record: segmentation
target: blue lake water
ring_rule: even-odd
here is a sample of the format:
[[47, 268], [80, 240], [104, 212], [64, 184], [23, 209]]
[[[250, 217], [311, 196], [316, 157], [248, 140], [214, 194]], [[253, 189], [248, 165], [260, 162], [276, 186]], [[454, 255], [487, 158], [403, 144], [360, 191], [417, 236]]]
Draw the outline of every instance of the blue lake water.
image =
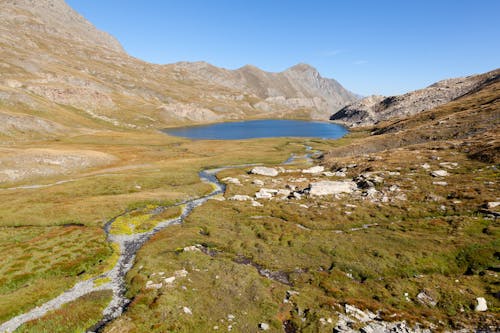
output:
[[230, 122], [212, 124], [208, 125], [183, 127], [164, 129], [163, 132], [171, 135], [195, 139], [231, 140], [261, 138], [284, 137], [308, 137], [326, 139], [334, 139], [339, 138], [348, 133], [347, 129], [342, 126], [335, 124], [323, 122], [292, 120], [251, 120], [253, 121]]

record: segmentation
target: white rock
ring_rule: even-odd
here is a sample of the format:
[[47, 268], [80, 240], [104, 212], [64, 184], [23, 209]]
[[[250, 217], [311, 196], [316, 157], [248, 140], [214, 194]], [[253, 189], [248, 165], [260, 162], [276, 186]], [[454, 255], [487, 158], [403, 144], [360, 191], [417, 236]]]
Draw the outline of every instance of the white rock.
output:
[[302, 173], [307, 174], [318, 174], [324, 171], [324, 167], [322, 166], [314, 166], [312, 167], [307, 169], [303, 169], [302, 172]]
[[478, 297], [477, 299], [476, 297], [477, 303], [477, 307], [476, 305], [475, 311], [482, 312], [487, 311], [488, 309], [486, 300], [482, 297]]
[[233, 314], [229, 314], [227, 315], [228, 321], [231, 321], [235, 319], [235, 316]]
[[291, 191], [286, 189], [280, 189], [279, 191], [278, 189], [277, 195], [279, 195], [283, 197], [288, 197], [291, 193]]
[[338, 177], [346, 177], [347, 175], [346, 173], [341, 171], [336, 171], [334, 175]]
[[500, 202], [488, 202], [487, 204], [487, 208], [490, 209], [496, 208], [496, 207], [500, 206]]
[[237, 201], [245, 201], [252, 200], [252, 198], [250, 196], [246, 195], [235, 195], [229, 198], [228, 199], [228, 200]]
[[200, 248], [199, 250], [199, 245], [197, 244], [195, 245], [190, 246], [183, 248], [184, 253], [185, 252], [201, 252]]
[[264, 330], [269, 330], [270, 328], [269, 324], [265, 323], [260, 323], [259, 325], [259, 329]]
[[449, 173], [445, 170], [436, 170], [431, 172], [431, 176], [436, 177], [444, 177], [449, 175]]
[[330, 177], [335, 176], [335, 173], [328, 171], [324, 172], [322, 174], [327, 177]]
[[258, 199], [269, 199], [273, 197], [274, 195], [278, 193], [278, 190], [274, 189], [270, 189], [262, 188], [254, 196]]
[[171, 284], [175, 281], [176, 277], [174, 276], [171, 277], [165, 278], [164, 281], [166, 284]]
[[356, 190], [357, 186], [355, 182], [349, 181], [321, 181], [315, 182], [310, 184], [310, 195], [313, 196], [332, 195], [343, 193], [351, 193]]
[[250, 173], [260, 175], [269, 176], [273, 177], [278, 175], [278, 170], [274, 168], [264, 167], [254, 167], [250, 172]]
[[192, 312], [190, 308], [184, 306], [183, 308], [183, 312], [186, 314], [192, 315]]
[[431, 166], [427, 163], [423, 164], [420, 166], [426, 170], [430, 169]]
[[434, 185], [445, 186], [449, 185], [448, 184], [447, 182], [441, 181], [440, 181], [433, 182]]
[[264, 182], [262, 180], [256, 179], [252, 181], [252, 184], [259, 186], [264, 186]]
[[241, 183], [238, 178], [228, 177], [224, 178], [221, 180], [224, 181], [224, 182], [233, 184], [237, 185], [241, 185]]
[[162, 283], [155, 284], [151, 281], [147, 281], [146, 285], [146, 289], [160, 289], [162, 287]]

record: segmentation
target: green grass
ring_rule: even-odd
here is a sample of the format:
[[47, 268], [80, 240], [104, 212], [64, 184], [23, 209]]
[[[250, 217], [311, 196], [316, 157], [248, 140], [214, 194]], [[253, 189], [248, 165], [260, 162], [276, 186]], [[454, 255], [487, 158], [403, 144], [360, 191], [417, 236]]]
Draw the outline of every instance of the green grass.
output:
[[111, 291], [97, 291], [83, 296], [72, 302], [63, 305], [60, 309], [49, 312], [44, 316], [36, 320], [31, 321], [19, 327], [15, 332], [18, 333], [83, 333], [101, 319], [103, 311], [111, 299], [112, 294]]

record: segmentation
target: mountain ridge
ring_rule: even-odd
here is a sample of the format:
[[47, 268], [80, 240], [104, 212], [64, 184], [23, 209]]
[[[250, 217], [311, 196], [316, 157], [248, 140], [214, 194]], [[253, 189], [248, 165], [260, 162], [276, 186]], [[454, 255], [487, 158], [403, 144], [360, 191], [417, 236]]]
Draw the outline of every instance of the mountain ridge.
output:
[[[302, 118], [327, 120], [330, 114], [357, 99], [355, 95], [344, 89], [337, 81], [323, 78], [316, 69], [308, 65], [299, 64], [279, 73], [266, 72], [253, 66], [248, 66], [235, 70], [219, 68], [204, 62], [187, 63], [183, 62], [163, 65], [151, 64], [128, 55], [118, 41], [110, 35], [97, 29], [62, 0], [8, 0], [2, 3], [0, 33], [0, 112], [17, 116], [8, 118], [10, 131], [0, 131], [0, 135], [5, 137], [50, 136], [46, 128], [103, 129], [111, 128], [134, 129], [151, 129], [189, 124], [238, 119], [269, 118]], [[18, 115], [33, 117], [32, 124], [51, 122], [57, 125], [41, 128], [32, 125], [28, 131], [14, 130], [21, 128]]]

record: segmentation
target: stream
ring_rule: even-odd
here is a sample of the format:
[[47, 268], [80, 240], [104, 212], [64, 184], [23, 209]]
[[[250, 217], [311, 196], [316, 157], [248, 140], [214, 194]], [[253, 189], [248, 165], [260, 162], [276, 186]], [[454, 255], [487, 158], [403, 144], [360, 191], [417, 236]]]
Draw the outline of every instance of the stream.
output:
[[[217, 180], [216, 173], [226, 169], [253, 166], [257, 164], [245, 164], [204, 170], [198, 173], [201, 181], [213, 185], [214, 189], [211, 193], [194, 199], [187, 200], [165, 208], [176, 206], [183, 206], [183, 210], [180, 216], [172, 219], [161, 222], [151, 230], [147, 232], [128, 235], [120, 235], [110, 234], [111, 227], [118, 216], [107, 222], [104, 227], [108, 242], [119, 245], [120, 255], [114, 267], [110, 270], [98, 276], [76, 283], [73, 287], [47, 302], [27, 312], [12, 318], [0, 325], [0, 332], [12, 332], [25, 323], [40, 318], [50, 311], [55, 310], [66, 304], [94, 291], [111, 290], [113, 294], [112, 299], [104, 311], [102, 319], [87, 331], [88, 333], [101, 332], [107, 324], [121, 315], [131, 301], [125, 297], [126, 287], [125, 277], [128, 271], [132, 268], [137, 251], [155, 234], [170, 225], [179, 224], [197, 207], [203, 204], [212, 197], [225, 192], [225, 185]], [[305, 146], [307, 154], [302, 156], [293, 155], [282, 164], [290, 164], [300, 159], [304, 159], [310, 164], [312, 156], [319, 153], [312, 150], [310, 146]], [[110, 280], [103, 284], [95, 284], [96, 280]]]
[[[241, 165], [200, 171], [199, 176], [202, 182], [211, 184], [215, 188], [212, 192], [204, 196], [178, 203], [172, 206], [183, 206], [183, 210], [180, 216], [172, 219], [161, 222], [151, 230], [147, 232], [129, 235], [115, 235], [110, 233], [111, 227], [116, 217], [105, 223], [104, 230], [109, 242], [117, 244], [120, 249], [120, 255], [114, 267], [109, 271], [93, 278], [76, 283], [73, 287], [55, 298], [23, 314], [19, 315], [0, 325], [0, 332], [12, 332], [25, 323], [43, 316], [49, 311], [54, 310], [91, 292], [105, 290], [112, 290], [113, 294], [111, 301], [103, 312], [103, 318], [86, 332], [99, 332], [111, 321], [120, 316], [130, 301], [125, 296], [126, 288], [125, 277], [128, 271], [132, 268], [136, 253], [154, 234], [167, 227], [174, 224], [180, 224], [191, 213], [193, 209], [201, 205], [214, 196], [224, 193], [225, 185], [219, 182], [216, 176], [217, 172], [230, 168], [246, 167], [252, 165]], [[109, 282], [99, 285], [95, 285], [95, 280], [109, 280]]]

